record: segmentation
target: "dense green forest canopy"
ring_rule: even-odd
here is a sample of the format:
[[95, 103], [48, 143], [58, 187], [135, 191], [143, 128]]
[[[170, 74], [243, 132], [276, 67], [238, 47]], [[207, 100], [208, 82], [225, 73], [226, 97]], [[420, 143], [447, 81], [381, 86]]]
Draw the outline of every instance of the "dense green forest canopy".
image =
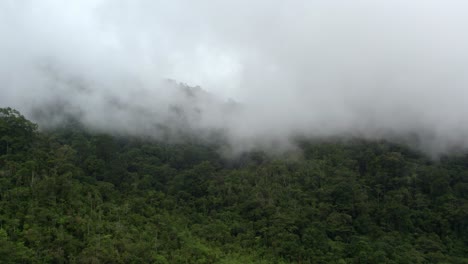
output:
[[246, 153], [234, 159], [225, 159], [219, 155], [218, 146], [192, 141], [176, 144], [168, 144], [127, 137], [118, 137], [90, 132], [73, 122], [60, 128], [39, 132], [37, 126], [12, 109], [3, 107], [0, 111], [0, 263], [468, 263], [468, 155], [445, 157], [435, 161], [404, 146], [383, 141], [300, 141], [301, 157], [272, 157], [260, 151]]

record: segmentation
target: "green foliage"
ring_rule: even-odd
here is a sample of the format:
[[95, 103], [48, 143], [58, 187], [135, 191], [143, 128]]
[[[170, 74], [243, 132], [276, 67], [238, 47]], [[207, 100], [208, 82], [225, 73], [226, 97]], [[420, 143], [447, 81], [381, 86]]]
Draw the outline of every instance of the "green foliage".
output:
[[0, 108], [0, 164], [6, 157], [8, 154], [12, 159], [14, 154], [18, 155], [19, 153], [28, 149], [35, 140], [37, 131], [37, 125], [32, 123], [23, 116], [17, 111], [13, 109], [9, 108]]
[[0, 109], [0, 263], [302, 263], [468, 263], [468, 156], [447, 157], [435, 162], [402, 146], [383, 142], [350, 141], [345, 143], [331, 142], [301, 142], [304, 159], [271, 158], [260, 152], [246, 153], [237, 160], [224, 160], [217, 153], [217, 147], [195, 142], [173, 145], [130, 138], [118, 138], [107, 135], [94, 135], [74, 126], [38, 134], [37, 127], [13, 109]]

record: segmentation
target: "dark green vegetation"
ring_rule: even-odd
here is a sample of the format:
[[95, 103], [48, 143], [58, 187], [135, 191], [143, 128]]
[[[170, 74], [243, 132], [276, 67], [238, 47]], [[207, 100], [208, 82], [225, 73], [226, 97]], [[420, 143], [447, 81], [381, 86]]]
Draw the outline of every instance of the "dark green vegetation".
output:
[[215, 146], [190, 143], [168, 145], [135, 139], [89, 133], [74, 125], [48, 132], [37, 132], [37, 127], [13, 110], [0, 108], [0, 263], [388, 263], [468, 263], [468, 156], [451, 157], [435, 162], [404, 147], [384, 142], [302, 143], [303, 158], [291, 160], [267, 157], [262, 152], [248, 153], [236, 160], [225, 161], [217, 154]]

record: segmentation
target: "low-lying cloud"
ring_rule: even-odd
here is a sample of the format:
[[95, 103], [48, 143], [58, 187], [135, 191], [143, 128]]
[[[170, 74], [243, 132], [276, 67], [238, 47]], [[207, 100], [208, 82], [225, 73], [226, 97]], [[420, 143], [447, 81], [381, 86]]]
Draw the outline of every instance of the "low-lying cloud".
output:
[[[262, 146], [287, 147], [293, 136], [317, 137], [344, 136], [393, 139], [410, 135], [418, 140], [416, 146], [432, 154], [468, 148], [468, 4], [454, 0], [379, 1], [369, 0], [347, 1], [206, 1], [92, 0], [70, 1], [48, 0], [5, 0], [0, 3], [0, 105], [18, 108], [28, 116], [45, 125], [59, 122], [63, 114], [78, 115], [83, 123], [97, 129], [160, 138], [190, 133], [209, 138], [213, 131], [223, 133], [236, 151]], [[195, 86], [200, 85], [203, 89], [182, 87], [169, 79]]]

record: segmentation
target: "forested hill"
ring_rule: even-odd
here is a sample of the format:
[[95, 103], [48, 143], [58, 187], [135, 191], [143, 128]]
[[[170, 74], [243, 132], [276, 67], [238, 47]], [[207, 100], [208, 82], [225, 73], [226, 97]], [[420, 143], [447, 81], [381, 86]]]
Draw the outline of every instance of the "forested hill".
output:
[[445, 157], [436, 162], [403, 146], [382, 142], [350, 141], [346, 143], [328, 142], [301, 142], [303, 157], [294, 159], [271, 157], [261, 152], [247, 153], [234, 160], [225, 160], [218, 154], [216, 146], [190, 142], [182, 144], [166, 144], [92, 133], [73, 125], [46, 132], [38, 132], [37, 126], [12, 109], [0, 108], [0, 263], [412, 263], [468, 263], [468, 156]]

